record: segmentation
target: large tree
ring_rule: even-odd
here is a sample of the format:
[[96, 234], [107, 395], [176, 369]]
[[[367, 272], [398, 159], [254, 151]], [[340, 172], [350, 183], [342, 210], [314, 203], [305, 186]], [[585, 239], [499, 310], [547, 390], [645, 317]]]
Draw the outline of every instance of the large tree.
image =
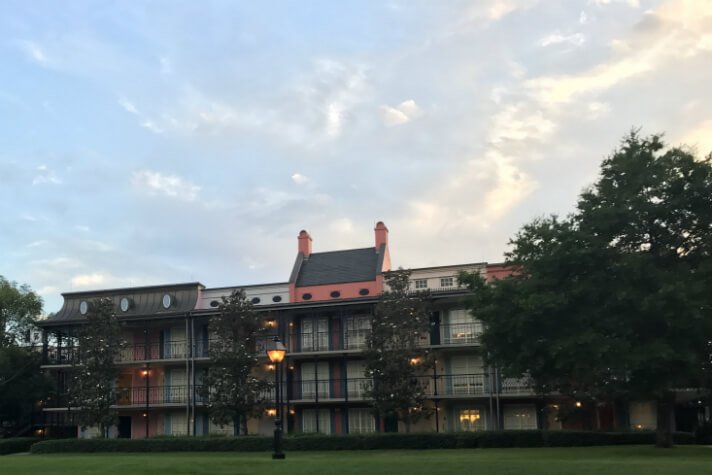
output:
[[608, 399], [619, 396], [635, 399], [654, 399], [657, 403], [658, 447], [672, 446], [671, 428], [676, 388], [700, 387], [705, 377], [703, 368], [708, 368], [712, 325], [712, 166], [710, 158], [698, 159], [685, 148], [666, 148], [660, 136], [641, 137], [635, 130], [624, 138], [620, 147], [602, 163], [599, 177], [594, 185], [582, 193], [574, 213], [566, 218], [548, 217], [527, 224], [511, 241], [512, 250], [505, 257], [514, 272], [510, 277], [487, 283], [477, 275], [460, 276], [473, 289], [472, 310], [486, 325], [482, 340], [486, 353], [509, 374], [529, 373], [542, 392], [557, 391], [579, 398]]
[[211, 361], [211, 366], [204, 379], [204, 394], [208, 399], [208, 406], [210, 417], [216, 424], [222, 425], [233, 424], [234, 435], [238, 435], [241, 427], [243, 435], [248, 433], [248, 421], [250, 417], [258, 417], [263, 413], [268, 400], [267, 393], [272, 384], [256, 377], [255, 373], [258, 366], [256, 351], [257, 338], [262, 331], [260, 318], [242, 290], [235, 290], [228, 296], [222, 298], [218, 314], [210, 319], [210, 332], [215, 336], [211, 342], [209, 354]]
[[120, 322], [115, 311], [115, 306], [111, 298], [105, 297], [96, 299], [90, 303], [85, 323], [79, 331], [77, 352], [78, 358], [74, 360], [68, 387], [68, 401], [70, 406], [77, 409], [77, 419], [80, 427], [100, 427], [100, 437], [107, 437], [109, 428], [117, 423], [118, 417], [117, 411], [111, 407], [117, 403], [116, 384], [119, 372], [116, 362], [125, 343]]
[[40, 372], [41, 354], [36, 351], [38, 341], [33, 341], [31, 336], [36, 321], [42, 311], [42, 299], [26, 285], [19, 285], [0, 276], [0, 438], [4, 434], [14, 434], [29, 427], [34, 404], [45, 397], [49, 389], [48, 379]]
[[367, 348], [364, 354], [366, 365], [365, 369], [366, 375], [371, 381], [366, 389], [366, 396], [373, 400], [374, 411], [383, 419], [391, 418], [402, 421], [409, 432], [412, 424], [419, 419], [431, 415], [426, 405], [427, 395], [427, 379], [423, 377], [434, 362], [431, 356], [421, 343], [423, 337], [430, 332], [430, 299], [427, 291], [410, 291], [410, 271], [400, 269], [386, 274], [386, 283], [388, 290], [383, 293], [375, 309], [371, 332], [367, 340]]
[[17, 345], [22, 343], [29, 342], [31, 332], [37, 319], [41, 315], [43, 302], [41, 298], [26, 285], [19, 285], [15, 282], [9, 281], [0, 274], [0, 348]]

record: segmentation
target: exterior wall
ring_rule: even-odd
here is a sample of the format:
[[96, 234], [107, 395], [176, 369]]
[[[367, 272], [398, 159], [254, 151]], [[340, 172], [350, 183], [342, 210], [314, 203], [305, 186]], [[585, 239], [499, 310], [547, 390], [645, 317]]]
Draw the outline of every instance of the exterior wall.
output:
[[[293, 298], [293, 302], [333, 301], [343, 299], [348, 299], [377, 296], [381, 294], [383, 289], [379, 284], [377, 279], [373, 281], [355, 282], [315, 286], [295, 287], [295, 293]], [[340, 291], [340, 296], [336, 298], [330, 296], [332, 291]], [[364, 296], [359, 293], [361, 289], [368, 289], [368, 295]], [[308, 300], [303, 299], [303, 295], [307, 293], [311, 294], [312, 298]]]
[[457, 284], [457, 277], [459, 273], [463, 271], [468, 272], [475, 272], [486, 273], [486, 264], [467, 264], [463, 265], [444, 266], [427, 268], [419, 268], [411, 269], [411, 289], [416, 290], [414, 280], [426, 280], [428, 285], [427, 289], [447, 290], [441, 285], [440, 278], [453, 278], [453, 284], [452, 289], [463, 288]]
[[504, 264], [488, 264], [486, 267], [486, 279], [489, 280], [496, 279], [500, 279], [511, 275], [514, 271], [509, 267]]
[[[210, 304], [214, 301], [220, 302], [222, 296], [229, 296], [233, 290], [243, 289], [250, 300], [257, 298], [260, 300], [253, 304], [257, 306], [270, 305], [277, 303], [285, 303], [289, 302], [289, 285], [286, 283], [282, 284], [270, 284], [254, 286], [233, 287], [212, 289], [204, 289], [199, 294], [195, 309], [198, 310], [208, 310], [216, 306]], [[273, 299], [278, 298], [276, 301]]]

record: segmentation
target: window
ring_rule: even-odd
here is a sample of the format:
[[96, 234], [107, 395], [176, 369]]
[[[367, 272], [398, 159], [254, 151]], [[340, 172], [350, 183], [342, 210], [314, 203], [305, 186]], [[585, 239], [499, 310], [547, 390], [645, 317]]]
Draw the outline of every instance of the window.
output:
[[328, 318], [307, 318], [302, 320], [301, 325], [301, 351], [305, 352], [314, 351], [327, 351], [329, 348], [329, 322]]
[[463, 409], [458, 411], [457, 416], [457, 422], [461, 431], [481, 431], [486, 429], [486, 424], [483, 412], [479, 409]]
[[307, 433], [315, 433], [317, 432], [325, 434], [331, 434], [331, 419], [329, 409], [323, 409], [321, 410], [304, 410], [302, 413], [302, 432]]
[[534, 406], [505, 406], [503, 411], [504, 421], [504, 430], [537, 430], [537, 425], [536, 410]]
[[629, 408], [630, 428], [636, 430], [655, 430], [657, 427], [657, 417], [655, 404], [651, 402], [631, 402]]
[[414, 281], [415, 287], [415, 289], [424, 289], [428, 287], [427, 283], [427, 279], [417, 279]]
[[370, 409], [349, 409], [348, 413], [349, 429], [349, 433], [370, 433], [375, 432], [375, 419]]
[[321, 399], [328, 398], [330, 395], [329, 363], [325, 362], [320, 362], [316, 363], [310, 362], [306, 362], [301, 364], [301, 399], [315, 399], [317, 395]]
[[362, 349], [366, 347], [367, 339], [371, 329], [371, 318], [367, 314], [362, 316], [358, 316], [348, 317], [345, 322], [344, 341], [344, 345], [345, 349]]
[[454, 286], [454, 281], [453, 277], [445, 277], [440, 279], [440, 286], [443, 287], [450, 287]]

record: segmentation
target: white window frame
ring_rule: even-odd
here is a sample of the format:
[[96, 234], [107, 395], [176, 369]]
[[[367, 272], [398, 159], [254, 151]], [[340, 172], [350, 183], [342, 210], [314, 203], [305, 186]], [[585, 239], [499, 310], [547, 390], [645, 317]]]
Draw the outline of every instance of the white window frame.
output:
[[455, 286], [454, 277], [441, 277], [440, 280], [440, 286], [444, 288], [445, 287], [453, 287]]
[[349, 433], [373, 433], [376, 429], [374, 416], [371, 410], [367, 408], [350, 408], [348, 411]]
[[416, 290], [419, 289], [427, 289], [428, 287], [428, 280], [426, 279], [414, 279], [414, 287]]

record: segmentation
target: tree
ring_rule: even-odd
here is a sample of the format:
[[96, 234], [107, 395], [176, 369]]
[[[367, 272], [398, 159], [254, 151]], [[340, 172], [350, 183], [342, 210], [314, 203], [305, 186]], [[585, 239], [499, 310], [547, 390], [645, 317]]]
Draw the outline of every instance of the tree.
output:
[[260, 416], [265, 409], [267, 401], [267, 391], [271, 388], [271, 384], [256, 377], [254, 373], [258, 365], [256, 353], [256, 341], [261, 331], [260, 319], [243, 290], [235, 290], [227, 297], [223, 297], [219, 309], [219, 313], [210, 319], [210, 330], [215, 336], [215, 340], [211, 342], [210, 351], [211, 366], [204, 380], [204, 394], [207, 398], [210, 417], [216, 424], [223, 425], [233, 422], [234, 434], [238, 436], [240, 427], [245, 436], [248, 432], [248, 418]]
[[0, 276], [0, 437], [5, 432], [11, 435], [28, 427], [30, 423], [34, 404], [45, 397], [49, 390], [48, 379], [40, 372], [41, 354], [36, 351], [30, 336], [36, 321], [42, 311], [42, 299], [26, 285], [19, 285]]
[[409, 433], [412, 424], [421, 418], [429, 416], [430, 412], [426, 405], [427, 385], [422, 375], [435, 364], [430, 354], [420, 343], [421, 338], [430, 331], [430, 308], [428, 292], [413, 292], [409, 291], [410, 271], [399, 269], [386, 275], [386, 283], [389, 289], [383, 293], [375, 309], [371, 332], [367, 340], [367, 348], [364, 354], [366, 362], [366, 377], [373, 379], [366, 389], [366, 396], [373, 400], [374, 411], [383, 419], [390, 418], [403, 421]]
[[618, 396], [657, 400], [657, 446], [672, 446], [671, 430], [675, 389], [703, 386], [703, 368], [708, 367], [712, 329], [712, 293], [709, 288], [712, 275], [712, 157], [700, 160], [683, 148], [666, 149], [660, 135], [642, 138], [635, 130], [624, 138], [620, 147], [603, 161], [597, 183], [582, 193], [574, 213], [563, 220], [554, 216], [538, 219], [524, 226], [510, 242], [512, 249], [505, 257], [514, 272], [510, 277], [488, 283], [475, 274], [460, 277], [473, 291], [471, 310], [486, 324], [482, 342], [489, 357], [510, 374], [529, 373], [542, 392], [557, 391], [579, 398], [608, 399]]
[[68, 387], [69, 406], [78, 408], [77, 416], [80, 427], [96, 426], [100, 427], [100, 437], [108, 437], [108, 429], [117, 423], [118, 419], [117, 411], [111, 407], [117, 403], [116, 391], [115, 387], [119, 372], [116, 362], [125, 343], [122, 333], [121, 325], [116, 314], [112, 299], [107, 297], [96, 299], [90, 303], [85, 323], [79, 331], [77, 357], [73, 364]]
[[42, 311], [42, 299], [26, 285], [19, 285], [15, 282], [11, 282], [0, 275], [0, 348], [17, 345], [25, 341], [29, 341], [30, 333]]

